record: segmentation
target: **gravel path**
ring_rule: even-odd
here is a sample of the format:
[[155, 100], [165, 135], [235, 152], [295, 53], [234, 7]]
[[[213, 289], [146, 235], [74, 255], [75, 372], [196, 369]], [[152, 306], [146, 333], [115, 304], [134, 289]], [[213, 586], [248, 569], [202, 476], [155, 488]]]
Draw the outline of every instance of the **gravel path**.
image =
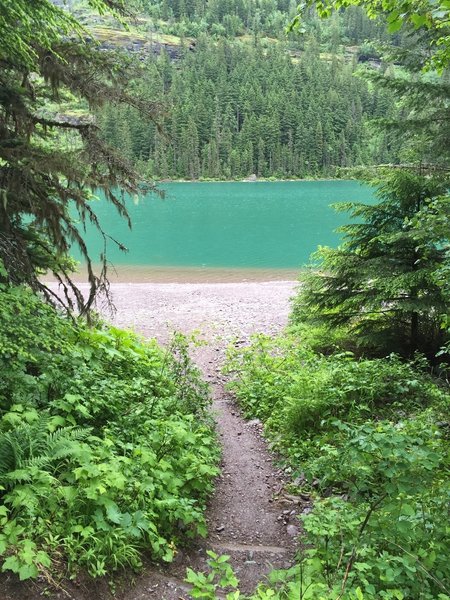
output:
[[[155, 337], [164, 345], [175, 329], [187, 334], [197, 330], [207, 343], [193, 350], [193, 358], [211, 385], [214, 411], [223, 451], [222, 470], [207, 512], [208, 538], [189, 550], [179, 552], [174, 563], [162, 570], [150, 565], [131, 583], [119, 587], [113, 597], [102, 585], [93, 589], [91, 585], [70, 588], [69, 595], [60, 591], [49, 597], [71, 597], [77, 600], [89, 600], [114, 597], [119, 600], [179, 600], [187, 597], [186, 586], [183, 582], [187, 565], [198, 571], [204, 569], [207, 549], [229, 554], [244, 592], [250, 592], [271, 568], [283, 568], [291, 565], [296, 545], [297, 522], [295, 514], [302, 509], [283, 495], [283, 473], [275, 467], [262, 437], [260, 422], [243, 420], [231, 397], [224, 388], [225, 378], [220, 373], [226, 347], [232, 340], [244, 345], [253, 332], [277, 333], [286, 323], [289, 310], [289, 298], [293, 293], [295, 282], [272, 281], [237, 283], [118, 283], [111, 285], [117, 311], [112, 320], [119, 326], [130, 328], [148, 337]], [[4, 579], [0, 589], [5, 600], [34, 600], [38, 597], [36, 588], [6, 586]]]
[[165, 572], [165, 577], [154, 582], [155, 572], [149, 571], [138, 580], [136, 587], [122, 596], [126, 600], [146, 599], [150, 590], [156, 598], [175, 600], [185, 597], [185, 588], [181, 583], [187, 566], [197, 569], [205, 569], [205, 550], [209, 548], [221, 553], [229, 554], [244, 591], [251, 591], [270, 569], [290, 566], [295, 549], [296, 513], [297, 508], [282, 496], [283, 482], [282, 473], [276, 469], [262, 437], [260, 424], [254, 421], [245, 422], [224, 387], [225, 379], [220, 373], [226, 347], [233, 339], [244, 345], [253, 332], [277, 333], [286, 323], [289, 310], [289, 298], [293, 293], [295, 282], [272, 282], [189, 284], [115, 284], [112, 289], [117, 310], [115, 322], [121, 326], [130, 327], [147, 336], [155, 337], [163, 343], [167, 342], [173, 329], [187, 334], [197, 330], [208, 343], [194, 350], [193, 358], [211, 384], [214, 401], [213, 406], [223, 450], [222, 473], [209, 507], [207, 517], [209, 533], [207, 540], [191, 551], [178, 557], [178, 561]]

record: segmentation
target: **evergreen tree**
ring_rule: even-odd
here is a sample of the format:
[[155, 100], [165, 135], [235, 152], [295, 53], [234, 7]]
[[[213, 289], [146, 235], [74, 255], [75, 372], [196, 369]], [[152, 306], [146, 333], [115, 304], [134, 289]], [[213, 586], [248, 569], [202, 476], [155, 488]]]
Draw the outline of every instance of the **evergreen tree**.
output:
[[447, 262], [448, 238], [443, 244], [443, 236], [425, 230], [419, 218], [427, 207], [446, 192], [449, 182], [400, 170], [384, 175], [384, 177], [373, 182], [379, 202], [372, 205], [358, 204], [344, 204], [338, 209], [349, 211], [353, 219], [362, 220], [340, 228], [345, 234], [345, 242], [337, 249], [321, 248], [315, 256], [319, 270], [310, 271], [304, 278], [304, 284], [295, 302], [294, 319], [323, 322], [331, 326], [347, 325], [367, 347], [381, 351], [395, 351], [409, 355], [419, 350], [433, 356], [445, 340], [441, 326], [441, 316], [450, 310], [450, 297], [436, 280], [435, 275]]
[[[75, 98], [79, 106], [99, 106], [109, 101], [116, 105], [133, 106], [152, 119], [156, 107], [143, 101], [127, 89], [127, 82], [140, 72], [140, 68], [132, 66], [128, 58], [99, 51], [84, 41], [84, 32], [72, 16], [49, 1], [3, 0], [0, 10], [1, 37], [0, 48], [0, 183], [2, 198], [0, 205], [0, 242], [1, 280], [15, 284], [27, 283], [50, 299], [55, 295], [41, 282], [40, 275], [47, 270], [52, 271], [63, 286], [70, 307], [74, 296], [81, 311], [87, 311], [94, 301], [96, 293], [100, 288], [107, 289], [107, 252], [103, 252], [101, 272], [96, 275], [81, 232], [73, 217], [74, 210], [83, 225], [90, 221], [103, 237], [106, 246], [109, 238], [99, 222], [90, 202], [93, 192], [100, 189], [122, 217], [129, 218], [119, 190], [138, 191], [138, 177], [128, 162], [106, 145], [99, 135], [94, 118], [89, 112], [75, 116], [68, 111], [71, 107], [64, 99]], [[87, 264], [90, 292], [88, 299], [84, 298], [71, 279], [72, 261], [68, 258], [72, 244], [77, 245]], [[124, 10], [126, 5], [120, 0], [90, 0], [92, 8]], [[108, 124], [109, 134], [115, 136], [110, 117]]]

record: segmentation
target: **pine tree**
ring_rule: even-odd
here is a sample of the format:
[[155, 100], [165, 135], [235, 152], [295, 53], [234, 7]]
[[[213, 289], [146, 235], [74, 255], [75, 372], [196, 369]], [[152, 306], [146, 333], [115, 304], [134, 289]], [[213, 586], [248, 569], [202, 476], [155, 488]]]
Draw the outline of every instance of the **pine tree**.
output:
[[260, 176], [264, 176], [266, 172], [265, 146], [264, 141], [261, 137], [258, 142], [257, 151], [258, 151], [257, 160], [257, 175]]
[[200, 170], [199, 147], [198, 132], [193, 117], [190, 115], [186, 129], [182, 131], [181, 140], [182, 157], [181, 160], [183, 167], [182, 168], [186, 177], [194, 180], [199, 177]]

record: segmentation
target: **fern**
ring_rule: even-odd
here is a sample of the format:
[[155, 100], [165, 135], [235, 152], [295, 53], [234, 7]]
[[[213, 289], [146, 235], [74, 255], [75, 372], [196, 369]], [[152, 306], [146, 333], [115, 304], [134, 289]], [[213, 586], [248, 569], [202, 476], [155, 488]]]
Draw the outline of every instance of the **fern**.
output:
[[19, 460], [20, 453], [20, 449], [14, 436], [10, 433], [0, 435], [0, 478], [6, 473], [14, 469]]
[[9, 482], [30, 481], [34, 479], [39, 471], [60, 460], [68, 457], [77, 455], [81, 449], [80, 442], [89, 436], [90, 430], [86, 428], [76, 428], [68, 427], [60, 428], [53, 432], [49, 432], [49, 415], [45, 414], [33, 423], [24, 423], [10, 431], [0, 434], [0, 482]]

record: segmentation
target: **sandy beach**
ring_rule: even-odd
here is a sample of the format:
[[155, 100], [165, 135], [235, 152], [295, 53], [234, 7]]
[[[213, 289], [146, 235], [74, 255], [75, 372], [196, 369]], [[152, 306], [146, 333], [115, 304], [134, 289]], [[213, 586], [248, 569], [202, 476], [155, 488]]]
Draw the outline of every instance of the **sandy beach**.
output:
[[256, 331], [275, 333], [286, 323], [289, 310], [289, 299], [292, 295], [296, 286], [295, 281], [282, 281], [254, 282], [201, 283], [116, 283], [111, 285], [111, 291], [116, 310], [115, 315], [105, 315], [119, 326], [133, 329], [146, 336], [153, 337], [164, 343], [173, 329], [188, 333], [197, 330], [210, 339], [216, 336], [229, 338], [237, 335], [244, 338]]

